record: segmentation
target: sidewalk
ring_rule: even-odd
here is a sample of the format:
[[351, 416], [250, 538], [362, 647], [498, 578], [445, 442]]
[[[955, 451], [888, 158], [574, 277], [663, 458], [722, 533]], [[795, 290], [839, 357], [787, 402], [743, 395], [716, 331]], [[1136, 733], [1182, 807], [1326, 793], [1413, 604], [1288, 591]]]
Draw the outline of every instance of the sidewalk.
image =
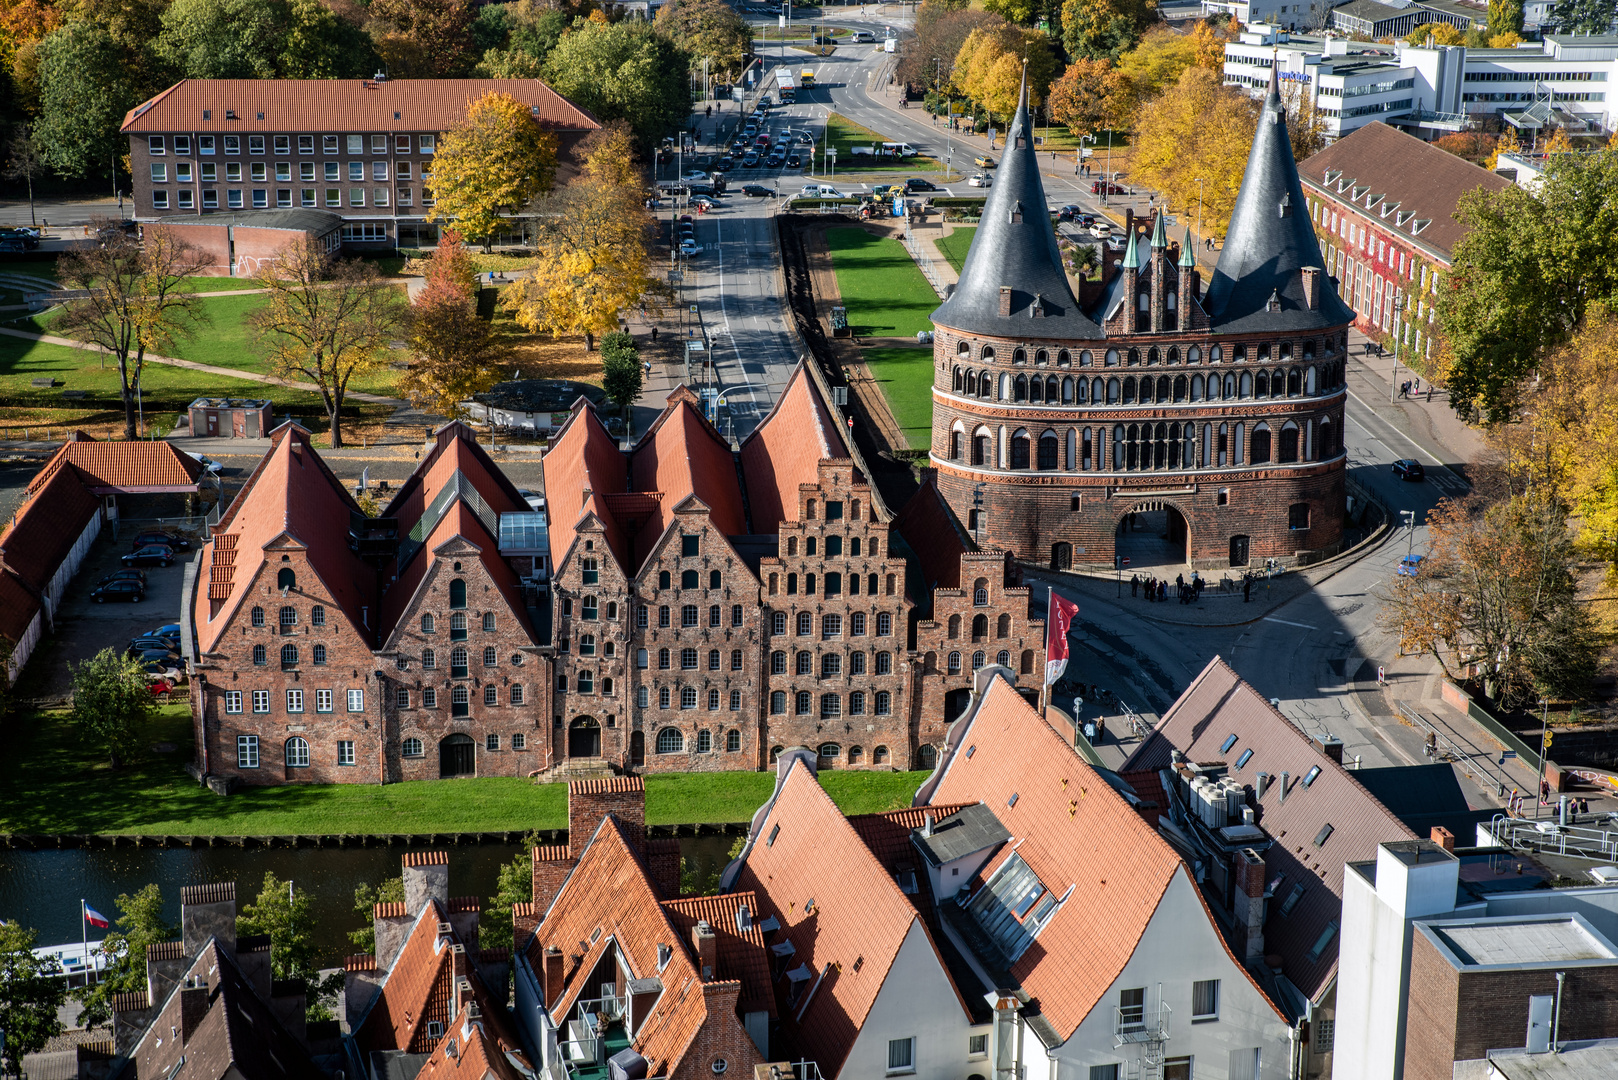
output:
[[[1350, 329], [1349, 336], [1349, 392], [1367, 408], [1393, 423], [1402, 433], [1428, 452], [1434, 460], [1465, 478], [1470, 465], [1487, 452], [1487, 444], [1481, 432], [1465, 423], [1454, 411], [1447, 391], [1435, 390], [1429, 402], [1424, 385], [1421, 397], [1396, 398], [1393, 354], [1378, 357], [1364, 353], [1364, 345], [1373, 340], [1357, 329]], [[1401, 362], [1398, 366], [1397, 383], [1415, 380], [1415, 374]]]

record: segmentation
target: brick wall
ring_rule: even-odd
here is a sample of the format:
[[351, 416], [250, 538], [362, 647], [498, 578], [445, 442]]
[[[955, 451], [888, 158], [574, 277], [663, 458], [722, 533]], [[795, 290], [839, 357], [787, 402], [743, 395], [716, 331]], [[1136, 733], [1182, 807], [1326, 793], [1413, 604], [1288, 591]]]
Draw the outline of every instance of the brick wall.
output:
[[736, 1011], [741, 989], [740, 981], [707, 982], [701, 987], [708, 1018], [697, 1030], [687, 1047], [678, 1067], [669, 1073], [670, 1080], [713, 1080], [715, 1063], [721, 1059], [726, 1062], [725, 1075], [751, 1076], [763, 1059], [745, 1029]]
[[[574, 756], [599, 757], [623, 767], [630, 761], [629, 704], [634, 698], [630, 666], [633, 656], [631, 627], [632, 597], [629, 574], [616, 561], [602, 525], [593, 518], [579, 528], [574, 547], [560, 559], [553, 582], [552, 605], [554, 651], [549, 710], [551, 719], [545, 766], [549, 768]], [[595, 656], [579, 656], [582, 634], [595, 636]], [[595, 754], [569, 754], [570, 732], [577, 732], [575, 742], [581, 750], [597, 745]], [[593, 686], [589, 692], [580, 692], [579, 674], [584, 671], [592, 672]], [[596, 617], [587, 619], [585, 599], [596, 599]]]
[[640, 850], [645, 848], [645, 784], [640, 777], [616, 777], [610, 779], [575, 781], [568, 788], [569, 838], [569, 857], [579, 859], [603, 820], [610, 813], [617, 818], [631, 847]]

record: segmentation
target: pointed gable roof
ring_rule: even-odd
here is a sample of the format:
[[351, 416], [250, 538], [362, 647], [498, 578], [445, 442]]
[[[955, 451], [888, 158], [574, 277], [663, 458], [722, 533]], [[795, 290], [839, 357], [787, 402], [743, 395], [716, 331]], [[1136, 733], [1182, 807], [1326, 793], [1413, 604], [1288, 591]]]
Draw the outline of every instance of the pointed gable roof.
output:
[[53, 471], [40, 482], [30, 484], [30, 496], [0, 535], [0, 561], [34, 592], [41, 596], [60, 566], [100, 508], [100, 499], [90, 492], [74, 468]]
[[574, 544], [580, 522], [590, 513], [602, 523], [611, 552], [625, 572], [633, 573], [632, 554], [614, 516], [606, 509], [606, 497], [626, 492], [628, 484], [628, 467], [624, 456], [585, 398], [580, 398], [542, 463], [545, 482], [552, 567], [557, 567]]
[[[774, 1017], [776, 1013], [769, 962], [758, 916], [759, 900], [755, 893], [748, 891], [714, 896], [697, 896], [662, 901], [663, 908], [684, 942], [692, 944], [692, 933], [698, 922], [706, 922], [715, 934], [717, 958], [715, 977], [720, 980], [740, 982], [739, 1008], [743, 1012], [765, 1012]], [[745, 928], [742, 915], [746, 911]]]
[[29, 491], [36, 491], [66, 466], [75, 470], [86, 487], [97, 493], [179, 492], [196, 490], [203, 468], [202, 463], [165, 440], [118, 442], [97, 440], [82, 431], [76, 431], [28, 484]]
[[[1033, 141], [1025, 84], [1015, 116], [1007, 132], [1004, 152], [955, 290], [932, 315], [933, 323], [967, 333], [1006, 336], [1029, 334], [1062, 340], [1102, 338], [1102, 330], [1082, 312], [1069, 284], [1051, 224]], [[1001, 289], [1011, 288], [1010, 314], [1002, 314]], [[1035, 321], [1030, 314], [1037, 300], [1044, 314]]]
[[[268, 560], [264, 548], [282, 535], [303, 548], [331, 599], [365, 641], [374, 641], [375, 615], [368, 620], [363, 608], [375, 609], [375, 571], [353, 554], [348, 545], [349, 514], [361, 512], [351, 496], [316, 452], [305, 429], [288, 422], [272, 432], [273, 444], [237, 495], [200, 555], [194, 617], [202, 653], [212, 651], [247, 595], [249, 584]], [[212, 600], [223, 601], [216, 617], [208, 617]]]
[[[1380, 842], [1415, 838], [1413, 832], [1356, 780], [1217, 656], [1196, 677], [1124, 766], [1129, 770], [1156, 770], [1170, 767], [1172, 750], [1180, 750], [1192, 761], [1215, 761], [1254, 750], [1248, 765], [1230, 774], [1246, 784], [1262, 770], [1275, 779], [1269, 791], [1257, 801], [1257, 823], [1273, 838], [1288, 837], [1263, 851], [1268, 876], [1285, 875], [1265, 925], [1266, 952], [1282, 956], [1284, 975], [1312, 1001], [1329, 985], [1338, 968], [1336, 942], [1311, 960], [1309, 954], [1330, 922], [1340, 919], [1345, 864], [1373, 858]], [[1287, 916], [1279, 916], [1280, 906], [1299, 883], [1306, 888]], [[1332, 831], [1321, 847], [1309, 842], [1328, 824]], [[1284, 803], [1280, 797], [1280, 776], [1289, 773], [1289, 790]], [[1306, 790], [1302, 779], [1317, 766], [1322, 771]], [[1228, 754], [1220, 748], [1231, 735], [1237, 737]]]
[[708, 508], [714, 526], [727, 537], [746, 534], [743, 500], [733, 454], [728, 444], [700, 412], [695, 395], [682, 387], [670, 396], [669, 404], [629, 455], [629, 468], [633, 492], [658, 494], [651, 502], [652, 516], [636, 531], [632, 570], [638, 572], [674, 519], [674, 510], [693, 494]]
[[411, 559], [395, 582], [391, 583], [382, 598], [380, 626], [386, 646], [392, 648], [401, 629], [399, 621], [410, 608], [421, 589], [434, 560], [427, 556], [445, 545], [461, 541], [484, 566], [521, 629], [527, 634], [531, 643], [538, 644], [523, 599], [519, 580], [499, 551], [498, 538], [464, 500], [456, 499], [422, 544], [422, 553]]
[[961, 555], [978, 549], [938, 489], [936, 473], [927, 469], [920, 487], [905, 504], [895, 519], [896, 528], [917, 556], [925, 581], [920, 584], [927, 590], [959, 587]]
[[519, 1067], [507, 1056], [508, 1052], [522, 1054], [519, 1046], [512, 1044], [502, 1045], [497, 1036], [492, 1035], [484, 1021], [480, 1005], [478, 1017], [472, 1015], [472, 1002], [468, 1002], [445, 1028], [445, 1034], [431, 1051], [415, 1080], [460, 1080], [524, 1080], [533, 1074], [531, 1070]]
[[776, 534], [780, 522], [798, 519], [798, 490], [800, 485], [819, 483], [818, 465], [822, 460], [849, 458], [849, 450], [836, 420], [804, 361], [800, 361], [777, 403], [743, 443], [739, 454], [746, 485], [752, 532], [763, 535]]
[[[772, 837], [767, 843], [751, 842], [737, 878], [738, 887], [758, 892], [764, 913], [777, 918], [782, 926], [774, 946], [789, 940], [795, 949], [790, 963], [809, 968], [814, 996], [787, 1011], [799, 1051], [818, 1063], [823, 1076], [838, 1075], [910, 931], [920, 920], [914, 905], [802, 761], [794, 761], [767, 811], [755, 820], [751, 835]], [[923, 922], [922, 928], [947, 979], [947, 968]]]
[[[1215, 332], [1308, 332], [1350, 323], [1355, 316], [1328, 281], [1320, 291], [1318, 307], [1308, 309], [1300, 270], [1325, 267], [1290, 146], [1285, 108], [1279, 97], [1276, 67], [1272, 67], [1269, 91], [1263, 103], [1243, 179], [1220, 256], [1203, 302]], [[1271, 313], [1267, 307], [1272, 296], [1279, 297], [1280, 311]]]

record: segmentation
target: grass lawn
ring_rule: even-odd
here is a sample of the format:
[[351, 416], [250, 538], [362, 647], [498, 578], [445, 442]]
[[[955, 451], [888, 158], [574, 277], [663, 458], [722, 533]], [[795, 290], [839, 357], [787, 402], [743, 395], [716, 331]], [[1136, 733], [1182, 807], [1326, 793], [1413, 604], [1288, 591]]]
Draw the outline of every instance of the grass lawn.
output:
[[929, 348], [882, 347], [862, 349], [862, 355], [880, 386], [911, 450], [926, 450], [931, 444], [931, 399], [933, 350]]
[[[135, 833], [153, 835], [258, 835], [525, 831], [566, 827], [566, 787], [562, 784], [535, 785], [524, 779], [504, 778], [390, 784], [316, 785], [243, 789], [224, 799], [197, 785], [183, 770], [192, 755], [191, 726], [186, 705], [168, 705], [142, 742], [174, 747], [166, 754], [146, 750], [117, 772], [85, 747], [60, 711], [16, 718], [12, 765], [0, 778], [0, 833]], [[658, 824], [747, 821], [773, 789], [773, 773], [733, 772], [648, 776], [648, 823]], [[846, 813], [868, 813], [905, 806], [925, 777], [924, 773], [828, 772], [822, 778], [827, 790]]]
[[[835, 172], [839, 175], [846, 173], [889, 173], [909, 175], [921, 175], [942, 171], [942, 163], [934, 157], [922, 155], [904, 159], [874, 155], [853, 155], [854, 147], [868, 148], [886, 141], [893, 141], [890, 137], [858, 124], [836, 113], [830, 113], [826, 126], [830, 145], [836, 151]], [[821, 153], [825, 146], [824, 141], [816, 147], [817, 157], [823, 160]]]
[[859, 336], [912, 337], [918, 332], [932, 330], [930, 316], [941, 302], [900, 241], [875, 236], [862, 228], [828, 228], [826, 236], [843, 305], [847, 307], [853, 332]]
[[949, 234], [936, 242], [937, 247], [958, 274], [961, 272], [971, 243], [976, 231], [976, 227], [957, 227]]

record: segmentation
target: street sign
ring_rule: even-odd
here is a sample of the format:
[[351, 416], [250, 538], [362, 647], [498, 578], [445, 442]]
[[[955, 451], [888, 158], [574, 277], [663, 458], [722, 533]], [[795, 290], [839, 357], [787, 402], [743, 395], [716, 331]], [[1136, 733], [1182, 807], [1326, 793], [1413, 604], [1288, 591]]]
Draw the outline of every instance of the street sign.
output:
[[728, 398], [724, 395], [720, 395], [717, 399], [717, 405], [721, 407], [728, 407]]
[[1502, 751], [1499, 758], [1498, 765], [1503, 766], [1507, 760], [1517, 759], [1519, 755], [1517, 751]]

